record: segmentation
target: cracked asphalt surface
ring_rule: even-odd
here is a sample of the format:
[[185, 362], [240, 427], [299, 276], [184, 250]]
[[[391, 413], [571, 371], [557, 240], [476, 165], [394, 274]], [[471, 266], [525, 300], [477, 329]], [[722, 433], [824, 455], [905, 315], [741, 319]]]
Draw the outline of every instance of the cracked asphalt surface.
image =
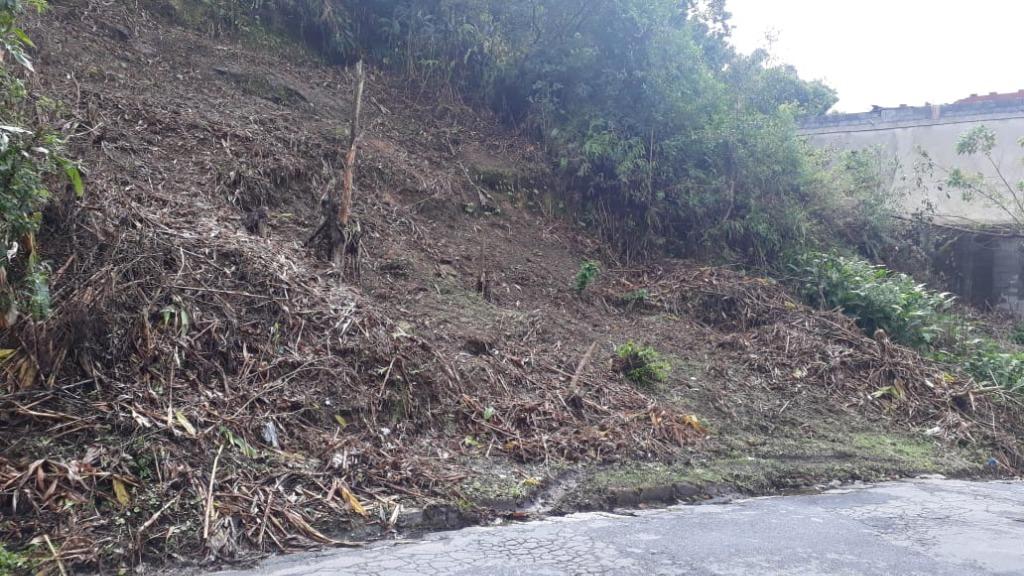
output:
[[560, 576], [565, 575], [913, 575], [1024, 575], [1024, 483], [974, 482], [932, 479], [842, 489], [814, 495], [749, 499], [721, 505], [681, 506], [626, 515], [587, 513], [510, 526], [475, 527], [453, 532], [433, 534], [419, 541], [378, 544], [359, 550], [340, 550], [276, 558], [248, 572], [221, 573], [225, 576], [365, 575], [369, 576], [498, 575]]

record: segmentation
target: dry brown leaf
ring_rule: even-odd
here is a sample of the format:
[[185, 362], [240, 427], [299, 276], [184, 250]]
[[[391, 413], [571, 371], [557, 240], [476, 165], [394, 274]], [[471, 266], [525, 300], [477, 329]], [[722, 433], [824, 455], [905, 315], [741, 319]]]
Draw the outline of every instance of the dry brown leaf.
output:
[[176, 411], [175, 415], [178, 422], [185, 430], [189, 435], [194, 436], [198, 433], [195, 428], [185, 415], [180, 411]]
[[696, 431], [702, 433], [706, 431], [704, 427], [698, 418], [694, 415], [687, 415], [682, 418], [682, 423], [692, 428]]
[[130, 497], [125, 486], [124, 482], [117, 478], [113, 478], [112, 481], [115, 495], [117, 500], [121, 505], [123, 507], [128, 507], [131, 502]]
[[136, 423], [143, 428], [148, 429], [152, 427], [153, 425], [152, 421], [138, 412], [132, 408], [131, 414]]
[[36, 379], [37, 371], [33, 362], [27, 358], [23, 358], [18, 369], [18, 379], [23, 389], [28, 389], [32, 387]]
[[365, 517], [369, 514], [353, 493], [345, 485], [341, 485], [340, 490], [344, 499], [352, 508], [355, 512]]

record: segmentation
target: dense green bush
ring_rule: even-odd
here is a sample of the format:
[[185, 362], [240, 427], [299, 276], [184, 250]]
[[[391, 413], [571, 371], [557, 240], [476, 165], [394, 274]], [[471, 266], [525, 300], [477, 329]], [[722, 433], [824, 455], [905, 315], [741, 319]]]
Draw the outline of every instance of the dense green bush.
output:
[[960, 342], [947, 348], [935, 350], [931, 355], [936, 360], [959, 367], [978, 382], [996, 385], [1018, 392], [1024, 392], [1024, 353], [1007, 351], [995, 341], [986, 337], [974, 337]]
[[963, 371], [979, 382], [997, 385], [1015, 391], [1024, 391], [1024, 353], [1009, 350], [994, 339], [981, 333], [975, 326], [951, 310], [953, 299], [949, 294], [929, 290], [906, 275], [893, 272], [857, 257], [812, 253], [801, 258], [793, 267], [795, 274], [794, 282], [808, 303], [827, 308], [837, 308], [856, 319], [859, 326], [870, 336], [880, 329], [896, 342], [917, 348], [925, 355]]
[[617, 364], [618, 369], [632, 382], [638, 386], [648, 388], [663, 382], [667, 379], [671, 371], [671, 365], [653, 348], [630, 341], [616, 348]]
[[814, 189], [823, 190], [828, 197], [817, 219], [828, 232], [833, 244], [858, 253], [874, 261], [880, 261], [902, 245], [898, 238], [903, 228], [894, 216], [899, 212], [907, 191], [906, 183], [900, 179], [900, 161], [879, 146], [858, 150], [845, 150], [830, 148], [814, 151], [816, 164]]
[[833, 254], [811, 253], [799, 259], [794, 266], [802, 296], [813, 305], [828, 308], [839, 308], [855, 319], [860, 327], [869, 335], [880, 329], [897, 342], [920, 348], [934, 344], [946, 332], [949, 325], [949, 310], [953, 302], [951, 295], [930, 290], [907, 275], [894, 272], [857, 257], [847, 257]]
[[1010, 340], [1014, 343], [1018, 345], [1024, 345], [1024, 323], [1017, 323], [1013, 328], [1010, 334]]

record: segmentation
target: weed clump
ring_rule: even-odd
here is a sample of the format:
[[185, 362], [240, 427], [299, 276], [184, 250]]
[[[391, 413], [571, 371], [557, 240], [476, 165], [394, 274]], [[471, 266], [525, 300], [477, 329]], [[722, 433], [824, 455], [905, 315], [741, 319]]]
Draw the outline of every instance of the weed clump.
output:
[[650, 299], [650, 294], [648, 290], [644, 289], [639, 289], [628, 292], [620, 298], [620, 303], [631, 310], [638, 308], [642, 308], [647, 305]]
[[967, 329], [962, 337], [951, 346], [932, 351], [929, 356], [938, 361], [959, 367], [978, 382], [997, 385], [1013, 392], [1024, 393], [1024, 353], [1008, 351], [996, 341], [991, 338], [973, 334], [973, 330]]
[[598, 262], [591, 260], [587, 260], [581, 264], [575, 278], [575, 289], [578, 294], [582, 294], [590, 284], [597, 279], [600, 273], [600, 266]]
[[1, 543], [0, 546], [0, 575], [14, 574], [28, 571], [31, 567], [31, 563], [23, 555], [7, 551]]
[[627, 379], [639, 387], [648, 388], [653, 387], [665, 381], [671, 372], [671, 366], [656, 349], [650, 346], [641, 345], [631, 341], [616, 348], [618, 370], [625, 375]]
[[1019, 323], [1014, 326], [1012, 333], [1010, 335], [1010, 340], [1015, 344], [1020, 345], [1024, 345], [1024, 323]]

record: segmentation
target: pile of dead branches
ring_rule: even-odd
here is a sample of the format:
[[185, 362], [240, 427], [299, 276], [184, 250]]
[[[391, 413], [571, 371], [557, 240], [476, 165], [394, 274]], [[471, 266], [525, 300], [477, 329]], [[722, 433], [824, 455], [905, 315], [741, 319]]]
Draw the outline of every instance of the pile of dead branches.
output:
[[213, 234], [216, 223], [197, 212], [190, 228], [171, 228], [132, 210], [102, 231], [80, 228], [63, 261], [53, 315], [46, 321], [21, 325], [5, 334], [6, 380], [0, 387], [0, 445], [0, 539], [22, 544], [44, 536], [54, 548], [38, 548], [44, 563], [108, 568], [149, 558], [204, 556], [211, 560], [237, 559], [269, 551], [336, 543], [324, 526], [341, 526], [342, 517], [393, 523], [400, 498], [451, 497], [461, 478], [456, 456], [463, 453], [505, 454], [521, 461], [607, 461], [629, 456], [660, 457], [702, 437], [695, 420], [660, 406], [626, 384], [611, 384], [576, 358], [524, 358], [509, 350], [455, 359], [364, 302], [335, 278], [329, 265], [249, 234]]
[[716, 332], [717, 347], [733, 351], [736, 361], [761, 375], [764, 383], [780, 390], [800, 390], [803, 386], [825, 391], [847, 409], [882, 413], [891, 418], [950, 441], [987, 441], [1001, 452], [1009, 470], [1024, 464], [1014, 439], [1000, 431], [1020, 413], [1020, 405], [998, 388], [983, 388], [955, 369], [926, 359], [916, 351], [894, 343], [881, 331], [870, 337], [862, 332], [853, 319], [837, 311], [815, 310], [794, 299], [786, 289], [775, 281], [724, 268], [698, 266], [676, 261], [667, 266], [619, 280], [615, 286], [607, 288], [606, 297], [613, 298], [629, 291], [644, 290], [646, 306], [692, 317]]

